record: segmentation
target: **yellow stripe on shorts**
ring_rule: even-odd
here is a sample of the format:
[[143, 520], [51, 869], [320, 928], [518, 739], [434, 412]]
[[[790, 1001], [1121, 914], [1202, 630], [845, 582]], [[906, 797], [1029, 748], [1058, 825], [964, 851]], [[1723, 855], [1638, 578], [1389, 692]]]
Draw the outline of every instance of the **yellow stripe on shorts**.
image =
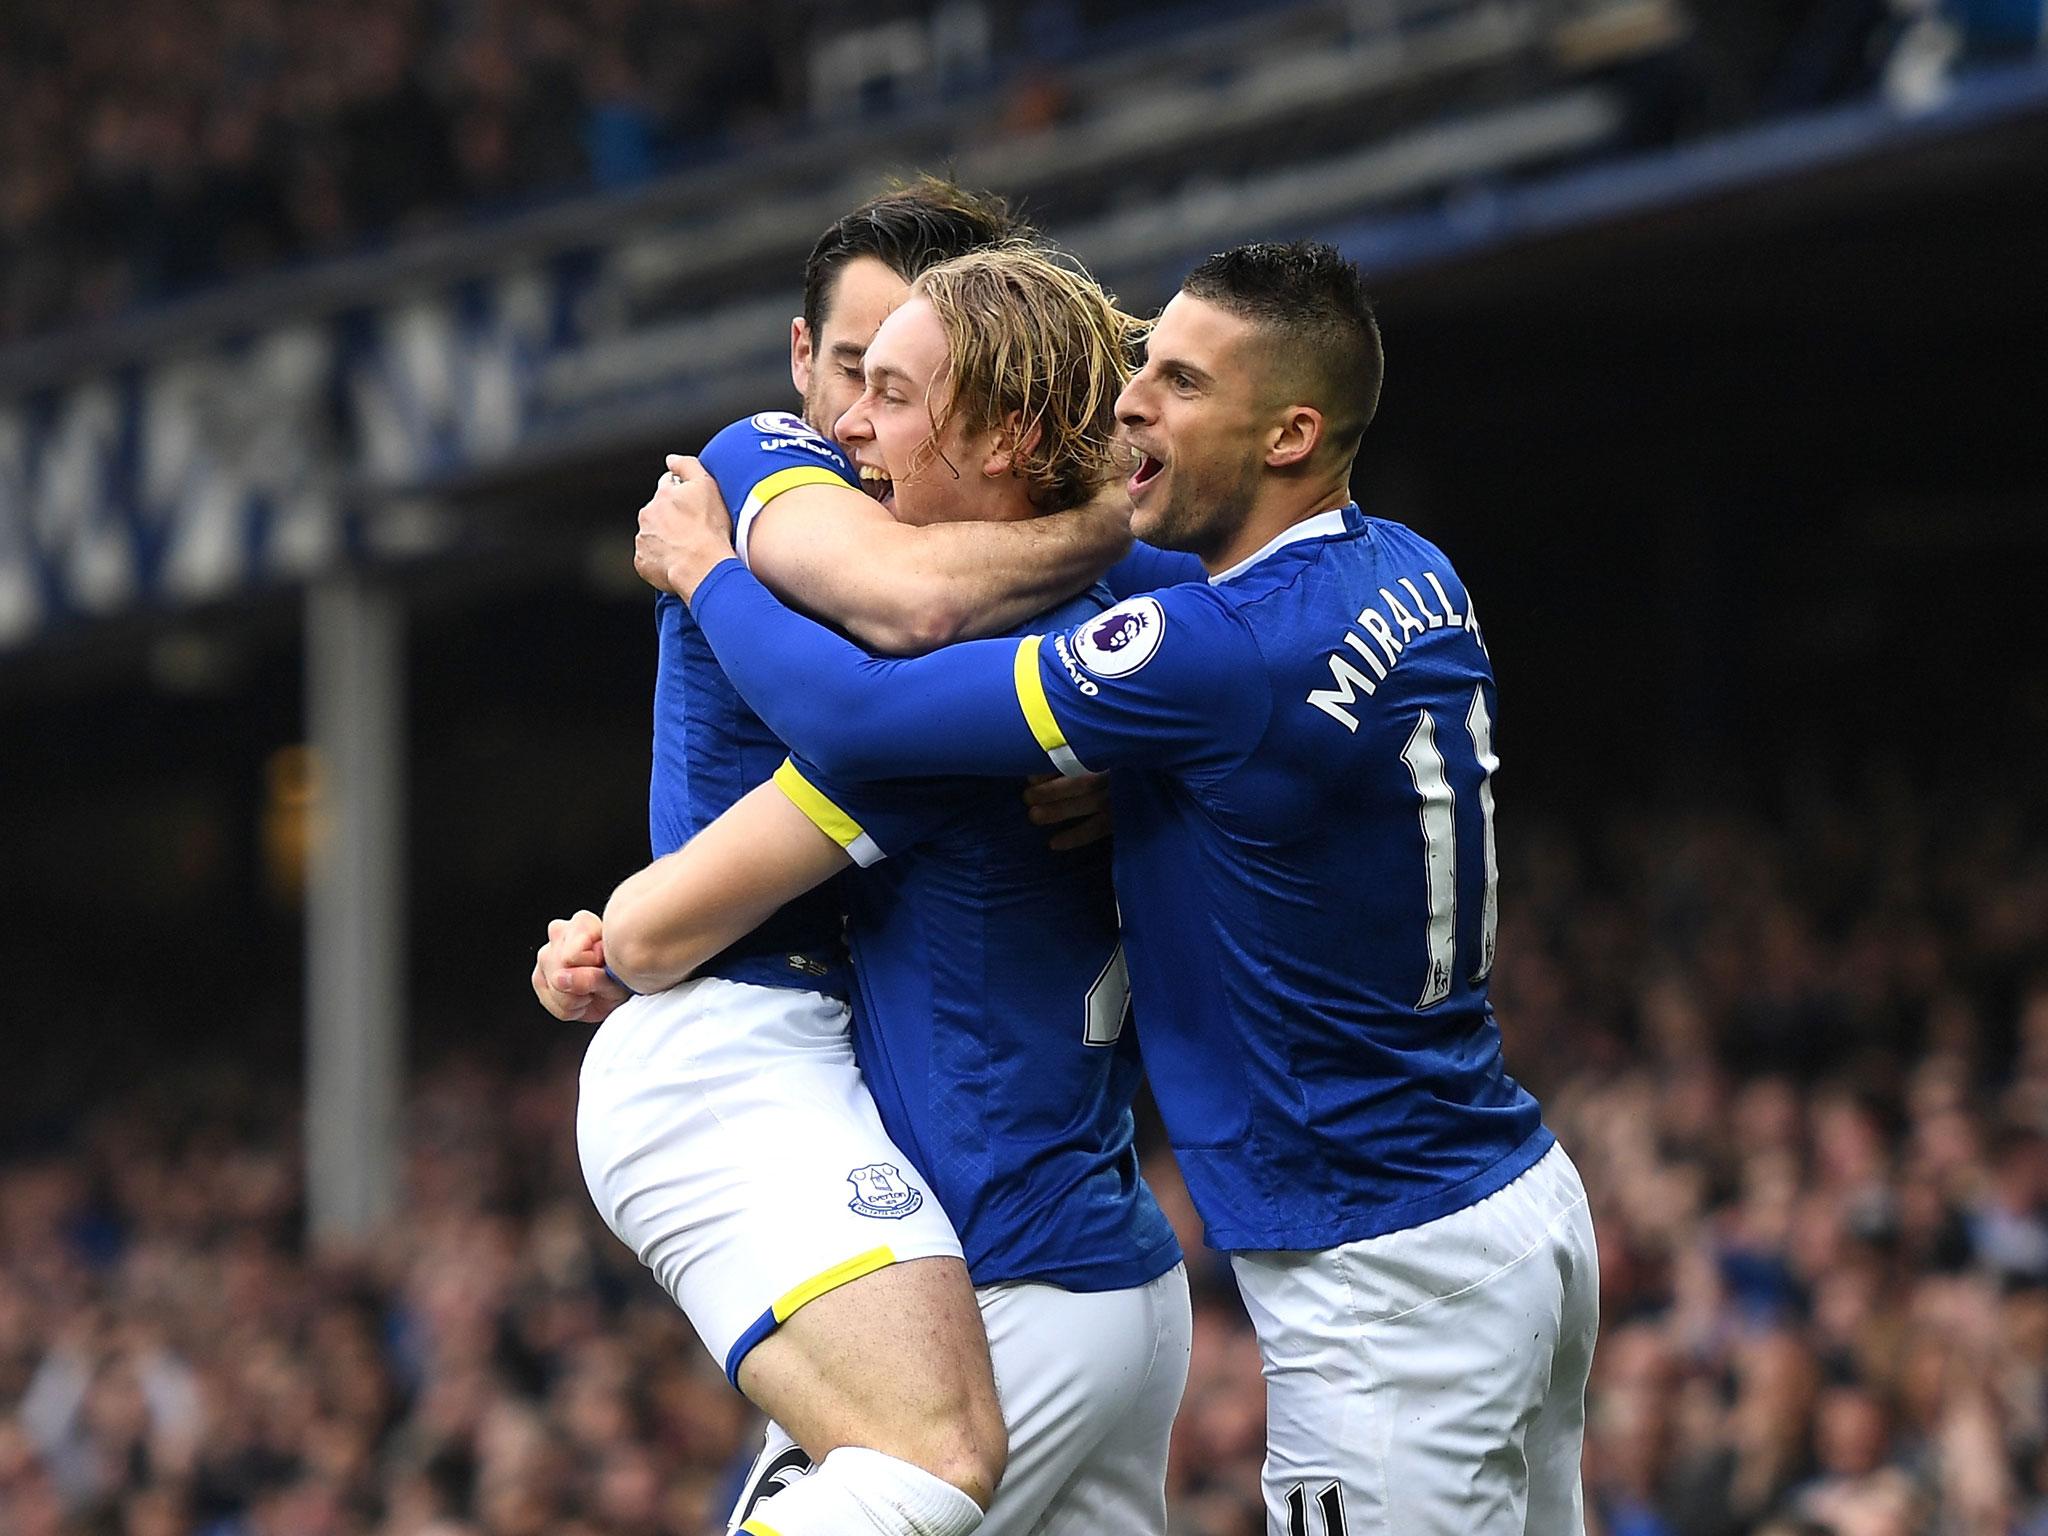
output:
[[1051, 709], [1040, 673], [1040, 652], [1043, 636], [1029, 636], [1020, 643], [1014, 662], [1014, 680], [1020, 707], [1036, 740], [1062, 775], [1075, 776], [1088, 771], [1071, 748]]
[[809, 820], [840, 846], [863, 868], [872, 866], [886, 855], [859, 823], [813, 785], [788, 758], [773, 774], [773, 782]]
[[784, 1322], [802, 1307], [835, 1289], [897, 1262], [891, 1247], [883, 1246], [862, 1253], [831, 1267], [787, 1292], [773, 1304], [771, 1310], [778, 1324]]
[[749, 1518], [738, 1527], [739, 1536], [781, 1536], [780, 1532], [757, 1518]]

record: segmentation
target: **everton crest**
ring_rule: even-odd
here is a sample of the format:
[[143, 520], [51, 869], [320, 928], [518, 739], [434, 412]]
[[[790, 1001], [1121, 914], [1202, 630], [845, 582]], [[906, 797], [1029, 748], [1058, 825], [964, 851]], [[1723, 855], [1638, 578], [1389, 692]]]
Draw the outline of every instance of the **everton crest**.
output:
[[846, 1176], [857, 1192], [848, 1207], [857, 1213], [876, 1218], [901, 1219], [920, 1209], [924, 1200], [922, 1193], [908, 1183], [894, 1163], [874, 1163], [854, 1169]]

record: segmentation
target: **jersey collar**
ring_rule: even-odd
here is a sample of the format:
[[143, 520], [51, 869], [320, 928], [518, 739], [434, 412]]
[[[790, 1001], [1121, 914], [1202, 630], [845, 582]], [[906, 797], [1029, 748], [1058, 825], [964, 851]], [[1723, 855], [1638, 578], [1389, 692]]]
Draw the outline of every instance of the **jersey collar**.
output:
[[1328, 537], [1347, 532], [1346, 515], [1356, 504], [1348, 502], [1345, 506], [1326, 510], [1288, 527], [1262, 548], [1226, 570], [1208, 577], [1209, 584], [1213, 585], [1234, 579], [1287, 545], [1311, 539]]

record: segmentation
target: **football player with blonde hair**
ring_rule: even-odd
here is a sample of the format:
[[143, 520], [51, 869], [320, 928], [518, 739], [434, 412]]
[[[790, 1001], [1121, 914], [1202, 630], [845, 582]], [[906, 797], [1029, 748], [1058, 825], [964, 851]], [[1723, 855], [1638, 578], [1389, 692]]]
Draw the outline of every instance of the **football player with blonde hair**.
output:
[[1146, 359], [1115, 408], [1137, 463], [1129, 483], [1151, 588], [1078, 625], [881, 661], [778, 604], [735, 562], [710, 485], [643, 517], [636, 564], [659, 588], [683, 597], [737, 690], [807, 759], [835, 777], [1112, 771], [1118, 820], [1116, 871], [1133, 982], [1145, 1013], [1149, 1083], [1210, 1246], [1227, 1251], [1261, 1347], [1268, 1398], [1264, 1487], [1269, 1531], [1387, 1531], [1409, 1536], [1580, 1536], [1585, 1392], [1598, 1331], [1598, 1252], [1585, 1185], [1529, 1092], [1508, 1073], [1490, 991], [1499, 913], [1495, 826], [1500, 698], [1472, 595], [1444, 550], [1354, 502], [1348, 485], [1385, 373], [1382, 340], [1361, 272], [1328, 244], [1261, 242], [1218, 253], [1194, 267], [1146, 335]]
[[[963, 780], [853, 786], [793, 757], [683, 846], [619, 885], [602, 917], [602, 958], [640, 997], [611, 1015], [591, 1047], [591, 1061], [630, 1063], [630, 1072], [585, 1070], [580, 1135], [594, 1194], [631, 1242], [649, 1184], [681, 1192], [660, 1209], [716, 1235], [723, 1218], [688, 1211], [723, 1143], [773, 1154], [800, 1171], [774, 1218], [812, 1263], [842, 1249], [850, 1262], [936, 1206], [952, 1217], [985, 1327], [1008, 1441], [1008, 1465], [981, 1530], [1005, 1533], [1164, 1532], [1166, 1444], [1185, 1378], [1192, 1321], [1179, 1246], [1138, 1173], [1129, 1107], [1140, 1069], [1124, 1026], [1128, 986], [1105, 846], [1055, 851], [1025, 813], [1018, 782]], [[717, 435], [702, 458], [736, 512], [734, 539], [744, 549], [797, 498], [812, 516], [871, 513], [876, 499], [904, 527], [1053, 521], [1111, 492], [1130, 466], [1115, 444], [1114, 403], [1128, 375], [1136, 325], [1076, 266], [1036, 247], [1006, 243], [923, 271], [865, 349], [863, 392], [836, 422], [836, 444], [791, 417], [753, 417]], [[795, 1029], [786, 1011], [705, 1045], [695, 1019], [647, 1050], [647, 1020], [690, 1016], [700, 970], [777, 911], [855, 865], [843, 889], [854, 982], [850, 1047], [821, 1014]], [[763, 1536], [874, 1530], [874, 1462], [794, 1423], [773, 1431], [735, 1516], [737, 1530]], [[819, 1149], [804, 1080], [821, 1067], [840, 1087], [854, 1058], [892, 1145], [858, 1166]], [[860, 1380], [886, 1370], [904, 1318], [886, 1313], [870, 1341], [859, 1311], [839, 1314], [837, 1346]], [[676, 1292], [687, 1309], [744, 1313], [762, 1302], [728, 1266], [725, 1280]], [[543, 954], [541, 972], [559, 996], [610, 997], [602, 972]], [[754, 1347], [740, 1381], [805, 1407], [765, 1345]], [[1054, 606], [1026, 627], [1082, 622], [1106, 604], [1100, 592]], [[636, 1115], [651, 1075], [665, 1085], [661, 1118]], [[961, 1511], [939, 1499], [921, 1508], [949, 1519]]]

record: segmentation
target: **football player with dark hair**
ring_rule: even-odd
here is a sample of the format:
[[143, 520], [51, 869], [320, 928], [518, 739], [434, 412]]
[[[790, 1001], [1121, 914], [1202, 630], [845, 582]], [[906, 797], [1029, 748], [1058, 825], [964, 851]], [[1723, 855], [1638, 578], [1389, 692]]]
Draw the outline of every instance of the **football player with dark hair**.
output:
[[926, 774], [1110, 771], [1117, 824], [1115, 872], [1148, 1078], [1211, 1245], [1228, 1250], [1262, 1345], [1269, 1391], [1266, 1497], [1271, 1531], [1570, 1536], [1584, 1529], [1579, 1470], [1585, 1390], [1597, 1329], [1597, 1257], [1584, 1186], [1531, 1096], [1507, 1073], [1488, 992], [1497, 924], [1495, 680], [1471, 596], [1442, 550], [1351, 500], [1349, 472], [1381, 389], [1379, 332], [1357, 270], [1328, 246], [1262, 244], [1224, 253], [1199, 265], [1150, 330], [1145, 361], [1117, 405], [1124, 438], [1136, 453], [1133, 530], [1150, 544], [1117, 577], [1153, 590], [1061, 631], [963, 643], [911, 661], [878, 660], [779, 604], [734, 560], [714, 484], [691, 466], [689, 494], [644, 513], [636, 564], [649, 581], [684, 598], [738, 691], [791, 747], [837, 781]]

